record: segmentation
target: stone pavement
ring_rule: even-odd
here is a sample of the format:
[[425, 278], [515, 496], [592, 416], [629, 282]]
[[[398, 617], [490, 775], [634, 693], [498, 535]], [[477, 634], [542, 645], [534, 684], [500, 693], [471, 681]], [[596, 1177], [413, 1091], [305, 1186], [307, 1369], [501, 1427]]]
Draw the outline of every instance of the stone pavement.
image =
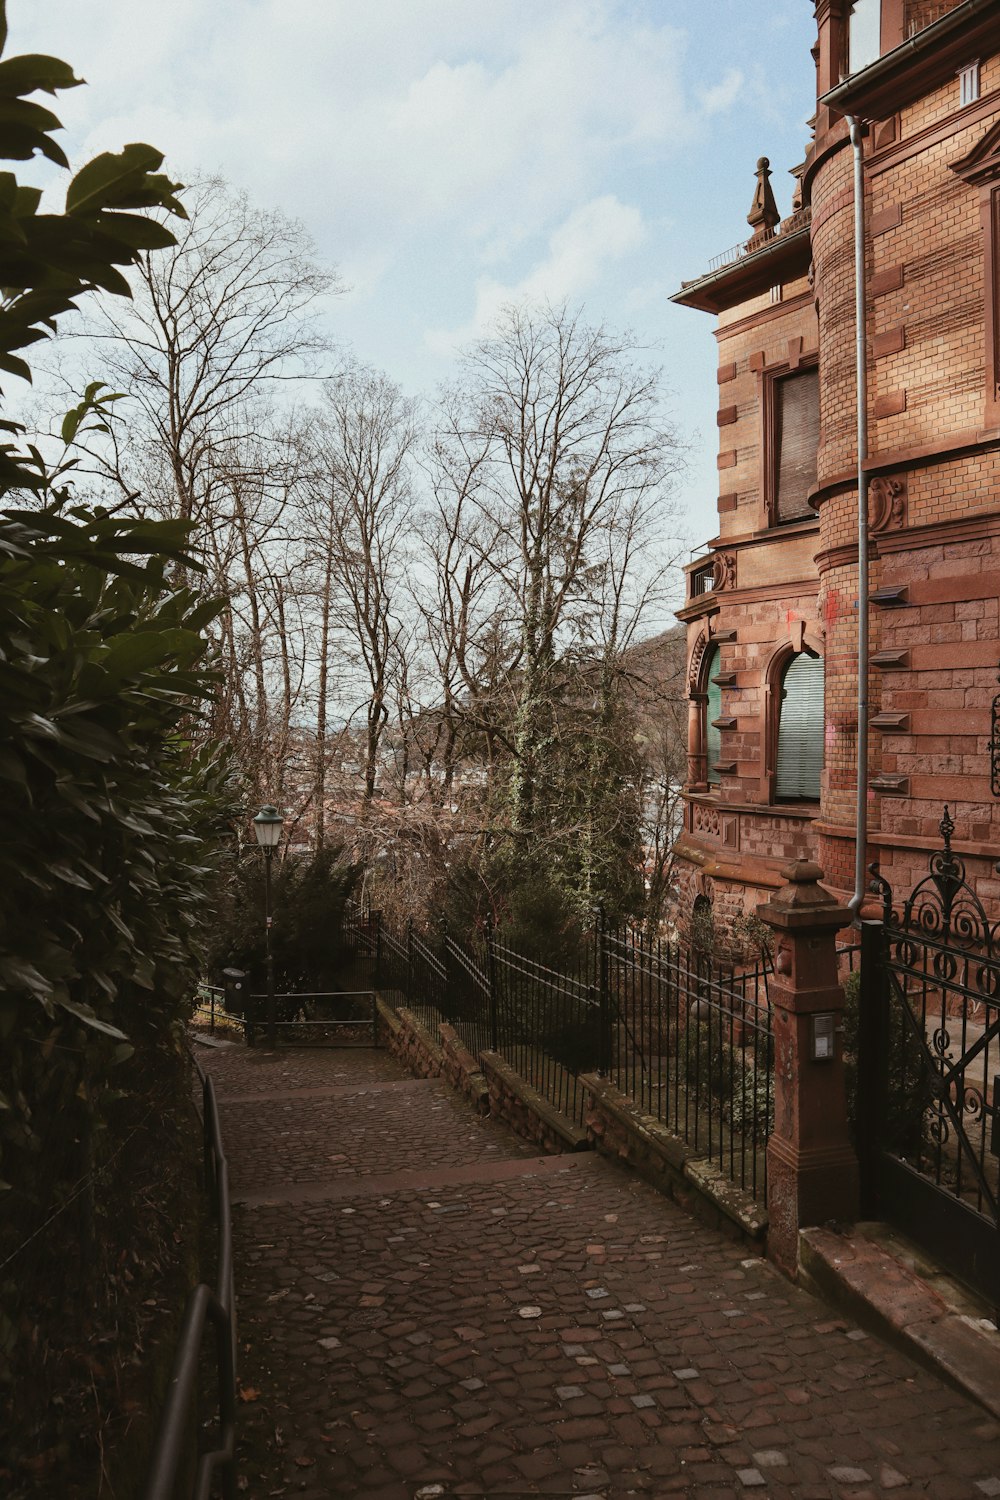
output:
[[758, 1497], [822, 1500], [882, 1496], [969, 1500], [1000, 1495], [1000, 1426], [977, 1406], [849, 1322], [616, 1166], [590, 1154], [540, 1158], [495, 1122], [480, 1120], [440, 1082], [410, 1079], [390, 1057], [368, 1051], [271, 1054], [234, 1048], [201, 1053], [216, 1086], [233, 1183], [241, 1380], [240, 1484], [249, 1496], [362, 1497], [366, 1500], [444, 1500], [452, 1494], [515, 1497], [528, 1495]]

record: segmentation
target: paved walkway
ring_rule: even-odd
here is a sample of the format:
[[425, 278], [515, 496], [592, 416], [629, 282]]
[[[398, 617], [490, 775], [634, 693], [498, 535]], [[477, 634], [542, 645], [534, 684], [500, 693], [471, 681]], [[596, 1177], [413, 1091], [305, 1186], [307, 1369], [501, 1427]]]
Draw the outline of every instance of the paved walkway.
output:
[[366, 1051], [268, 1054], [237, 1049], [201, 1053], [218, 1091], [234, 1190], [242, 1394], [241, 1471], [249, 1496], [363, 1497], [367, 1500], [445, 1500], [453, 1494], [518, 1497], [538, 1492], [617, 1500], [623, 1496], [788, 1497], [804, 1500], [882, 1496], [969, 1500], [1000, 1495], [1000, 1426], [974, 1405], [856, 1328], [620, 1169], [592, 1155], [542, 1159], [493, 1121], [480, 1122], [442, 1083], [410, 1079], [388, 1056]]

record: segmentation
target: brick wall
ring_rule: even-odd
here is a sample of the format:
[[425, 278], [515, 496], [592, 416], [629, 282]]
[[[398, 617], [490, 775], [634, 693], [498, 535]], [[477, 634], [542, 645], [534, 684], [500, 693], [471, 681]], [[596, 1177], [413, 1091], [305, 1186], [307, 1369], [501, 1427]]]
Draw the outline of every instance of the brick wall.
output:
[[[901, 724], [870, 731], [870, 775], [903, 778], [896, 789], [869, 798], [869, 859], [877, 859], [901, 895], [926, 871], [929, 850], [936, 846], [943, 802], [950, 805], [973, 879], [986, 900], [1000, 896], [984, 846], [1000, 836], [1000, 811], [990, 795], [988, 741], [998, 636], [1000, 454], [974, 442], [985, 421], [984, 257], [978, 193], [950, 170], [1000, 117], [1000, 109], [971, 121], [958, 110], [957, 79], [900, 112], [895, 143], [877, 153], [868, 179], [869, 389], [869, 454], [900, 487], [903, 508], [871, 537], [871, 586], [907, 584], [910, 602], [870, 613], [871, 653], [905, 651], [902, 662], [869, 674], [870, 713], [906, 714]], [[820, 611], [826, 631], [826, 765], [819, 858], [832, 885], [846, 891], [853, 886], [856, 761], [857, 634], [856, 491], [847, 477], [856, 463], [855, 434], [851, 153], [845, 148], [818, 167], [812, 186], [813, 240], [820, 322], [822, 439], [819, 483], [829, 487], [820, 504]], [[1000, 85], [1000, 59], [983, 60], [982, 96]], [[910, 144], [919, 132], [940, 130], [953, 118], [958, 128], [914, 151]]]
[[729, 326], [722, 316], [717, 334], [719, 349], [719, 412], [735, 411], [735, 418], [719, 427], [719, 494], [729, 497], [719, 515], [719, 536], [726, 542], [759, 531], [767, 525], [762, 484], [763, 413], [761, 403], [761, 368], [787, 364], [791, 347], [793, 359], [815, 354], [818, 346], [816, 318], [807, 279], [801, 277], [782, 288], [783, 302], [774, 305], [767, 297], [741, 307], [738, 319]]
[[[985, 332], [983, 316], [984, 255], [978, 193], [952, 172], [950, 164], [967, 154], [990, 126], [989, 118], [962, 128], [897, 163], [880, 168], [871, 179], [869, 208], [874, 226], [888, 225], [869, 239], [868, 268], [875, 288], [892, 281], [897, 283], [871, 299], [869, 333], [871, 338], [893, 332], [902, 344], [874, 359], [870, 390], [869, 417], [873, 424], [872, 447], [877, 451], [938, 443], [948, 434], [973, 430], [982, 424], [985, 369]], [[956, 115], [958, 82], [954, 80], [902, 116], [900, 146], [917, 132]]]
[[[924, 874], [946, 801], [956, 822], [955, 842], [980, 893], [1000, 915], [1000, 885], [992, 869], [992, 850], [1000, 841], [1000, 804], [990, 790], [989, 733], [1000, 641], [1000, 445], [988, 427], [983, 229], [979, 193], [952, 170], [1000, 120], [1000, 53], [981, 58], [980, 101], [962, 109], [954, 76], [873, 129], [866, 139], [868, 327], [871, 587], [906, 585], [911, 593], [904, 606], [871, 609], [870, 654], [905, 653], [869, 674], [870, 715], [904, 715], [870, 730], [869, 861], [876, 858], [902, 894]], [[722, 693], [722, 716], [736, 721], [723, 732], [721, 762], [733, 764], [713, 798], [692, 805], [681, 851], [683, 896], [710, 893], [719, 913], [733, 914], [766, 885], [777, 863], [811, 845], [835, 890], [853, 889], [857, 764], [857, 665], [858, 625], [853, 159], [840, 122], [834, 122], [808, 175], [814, 279], [785, 288], [782, 304], [759, 292], [726, 308], [719, 320], [720, 537], [735, 574], [719, 597], [713, 631], [736, 630], [736, 641], [722, 645], [721, 669], [737, 677]], [[818, 824], [787, 825], [769, 815], [766, 670], [798, 619], [825, 652], [825, 764]], [[762, 371], [819, 349], [821, 437], [818, 458], [818, 525], [805, 562], [789, 537], [764, 530]], [[940, 5], [907, 4], [906, 21], [922, 27], [943, 12]], [[688, 628], [692, 647], [706, 623], [694, 619]]]

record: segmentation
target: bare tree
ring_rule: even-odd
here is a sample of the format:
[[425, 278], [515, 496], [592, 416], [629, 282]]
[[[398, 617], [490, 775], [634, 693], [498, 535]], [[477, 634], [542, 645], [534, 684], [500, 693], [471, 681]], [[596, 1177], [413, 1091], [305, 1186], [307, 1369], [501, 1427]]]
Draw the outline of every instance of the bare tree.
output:
[[[479, 513], [490, 546], [475, 553], [498, 589], [497, 618], [511, 621], [515, 638], [506, 678], [513, 700], [509, 810], [511, 829], [524, 848], [553, 835], [584, 834], [583, 849], [599, 802], [607, 813], [607, 749], [627, 749], [617, 731], [621, 700], [617, 685], [629, 644], [641, 627], [672, 557], [663, 544], [670, 534], [669, 485], [681, 459], [677, 442], [663, 419], [658, 377], [639, 365], [636, 346], [564, 308], [508, 308], [494, 334], [467, 353], [463, 371], [464, 396], [447, 411], [437, 448], [452, 460], [451, 492]], [[595, 751], [591, 798], [580, 799], [580, 748], [588, 736]], [[594, 894], [594, 881], [578, 863], [573, 879]]]
[[317, 803], [323, 802], [325, 769], [323, 756], [329, 653], [333, 634], [355, 667], [358, 690], [357, 710], [363, 718], [363, 805], [369, 808], [375, 793], [381, 747], [393, 695], [393, 681], [406, 654], [400, 605], [405, 586], [405, 557], [411, 522], [410, 456], [415, 438], [415, 406], [384, 375], [354, 363], [327, 384], [324, 401], [310, 432], [311, 463], [307, 488], [313, 558], [321, 579], [320, 704], [316, 771]]
[[298, 496], [300, 481], [300, 447], [294, 425], [258, 408], [254, 440], [242, 435], [231, 457], [226, 443], [216, 441], [212, 464], [203, 476], [207, 504], [202, 551], [213, 591], [226, 605], [213, 627], [222, 678], [210, 731], [234, 748], [251, 798], [285, 800], [290, 762], [296, 753], [309, 685], [308, 645], [311, 603], [301, 587], [302, 546]]
[[[495, 567], [503, 529], [481, 502], [480, 492], [489, 449], [478, 435], [466, 435], [460, 416], [439, 430], [424, 461], [431, 492], [429, 507], [421, 518], [420, 537], [424, 566], [417, 579], [416, 602], [420, 611], [427, 668], [426, 696], [434, 711], [423, 716], [425, 760], [432, 758], [441, 770], [436, 784], [440, 798], [450, 798], [459, 763], [471, 755], [491, 780], [499, 749], [508, 744], [503, 727], [511, 715], [504, 701], [518, 648], [517, 625]], [[449, 402], [454, 419], [456, 395], [452, 392]]]
[[106, 383], [124, 393], [128, 424], [111, 421], [88, 450], [95, 471], [118, 489], [121, 505], [135, 504], [192, 522], [191, 548], [205, 568], [204, 585], [227, 603], [215, 627], [222, 682], [209, 731], [231, 743], [243, 768], [248, 796], [283, 799], [293, 762], [301, 756], [302, 714], [311, 686], [308, 654], [312, 602], [302, 589], [302, 526], [298, 514], [300, 455], [292, 398], [331, 348], [320, 321], [323, 297], [336, 289], [336, 277], [316, 263], [312, 245], [302, 226], [277, 211], [260, 210], [217, 178], [196, 181], [184, 195], [189, 217], [172, 249], [143, 257], [133, 274], [133, 302], [101, 311], [82, 329], [91, 366], [98, 357]]
[[254, 439], [254, 415], [268, 389], [315, 372], [316, 360], [331, 347], [317, 320], [322, 297], [337, 287], [335, 276], [315, 263], [313, 246], [301, 224], [274, 210], [260, 210], [216, 177], [194, 182], [185, 195], [189, 219], [172, 250], [144, 256], [134, 276], [134, 300], [120, 309], [103, 308], [83, 334], [102, 354], [106, 379], [128, 395], [139, 410], [130, 414], [131, 450], [100, 454], [128, 493], [134, 463], [155, 457], [161, 469], [160, 504], [172, 514], [200, 523], [209, 518], [210, 474], [218, 466], [216, 449], [224, 441], [230, 468], [242, 441]]

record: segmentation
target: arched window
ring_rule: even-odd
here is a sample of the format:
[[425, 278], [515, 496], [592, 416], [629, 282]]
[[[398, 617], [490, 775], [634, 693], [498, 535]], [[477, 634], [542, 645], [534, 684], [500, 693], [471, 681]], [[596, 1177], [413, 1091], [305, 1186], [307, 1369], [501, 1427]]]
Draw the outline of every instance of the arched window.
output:
[[778, 801], [818, 801], [820, 797], [820, 776], [823, 765], [824, 737], [824, 663], [821, 657], [801, 653], [790, 657], [780, 673], [775, 762], [774, 795]]

